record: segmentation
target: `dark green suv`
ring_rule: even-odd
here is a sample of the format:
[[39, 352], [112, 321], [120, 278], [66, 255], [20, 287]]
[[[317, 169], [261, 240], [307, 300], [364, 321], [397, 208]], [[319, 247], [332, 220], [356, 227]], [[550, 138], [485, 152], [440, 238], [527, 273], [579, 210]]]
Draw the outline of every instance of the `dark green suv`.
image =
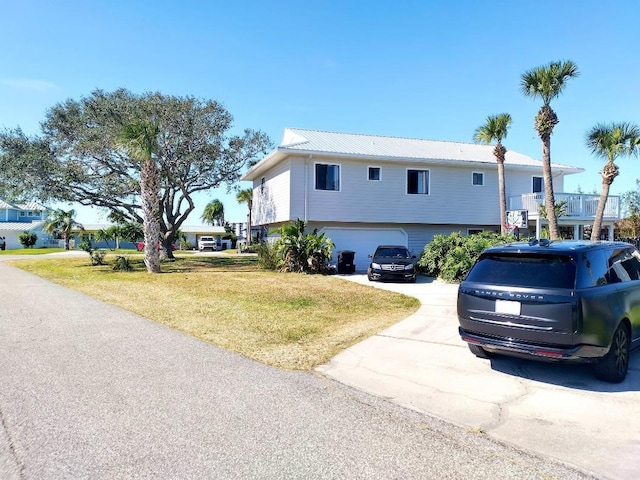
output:
[[535, 240], [528, 243], [516, 243], [490, 248], [484, 251], [459, 287], [457, 305], [460, 335], [475, 355], [485, 358], [494, 353], [554, 361], [593, 362], [597, 378], [614, 383], [623, 381], [628, 371], [630, 351], [640, 345], [640, 253], [630, 244], [619, 242], [566, 241], [552, 242]]

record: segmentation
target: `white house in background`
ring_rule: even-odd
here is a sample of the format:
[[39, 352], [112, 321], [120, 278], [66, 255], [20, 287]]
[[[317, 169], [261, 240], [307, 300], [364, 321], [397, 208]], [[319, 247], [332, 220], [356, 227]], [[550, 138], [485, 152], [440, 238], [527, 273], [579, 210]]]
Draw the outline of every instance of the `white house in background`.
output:
[[[263, 232], [299, 218], [334, 241], [337, 250], [356, 251], [356, 266], [360, 271], [368, 266], [368, 257], [378, 244], [403, 244], [417, 256], [434, 235], [458, 231], [468, 234], [484, 231], [500, 231], [497, 165], [492, 146], [483, 145], [287, 128], [281, 144], [251, 168], [241, 179], [253, 182], [252, 224], [263, 226]], [[505, 165], [505, 179], [508, 210], [527, 211], [528, 217], [521, 234], [538, 237], [545, 220], [539, 216], [539, 205], [544, 202], [542, 162], [513, 151], [507, 151]], [[592, 224], [599, 196], [564, 193], [564, 176], [583, 172], [581, 168], [553, 163], [552, 168], [556, 202], [566, 201], [567, 214], [558, 219], [561, 230], [567, 237], [582, 238], [584, 225]], [[620, 218], [619, 197], [609, 197], [603, 225], [612, 237], [614, 222]]]
[[24, 232], [36, 233], [38, 239], [34, 248], [38, 248], [50, 246], [58, 246], [58, 241], [53, 239], [52, 236], [43, 231], [43, 227], [49, 211], [47, 207], [35, 202], [30, 202], [18, 205], [13, 205], [0, 199], [0, 235], [3, 239], [0, 243], [6, 242], [6, 249], [10, 250], [23, 248], [17, 237]]

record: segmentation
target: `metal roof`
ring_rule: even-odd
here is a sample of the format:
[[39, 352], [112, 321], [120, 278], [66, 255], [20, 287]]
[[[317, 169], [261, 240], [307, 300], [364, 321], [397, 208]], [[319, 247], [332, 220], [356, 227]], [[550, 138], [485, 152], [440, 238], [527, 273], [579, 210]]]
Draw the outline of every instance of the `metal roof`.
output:
[[45, 211], [49, 210], [48, 208], [39, 203], [34, 201], [30, 201], [23, 204], [18, 205], [18, 208], [23, 210], [36, 211]]
[[[242, 180], [252, 180], [260, 173], [292, 154], [321, 155], [350, 158], [396, 161], [408, 161], [429, 163], [450, 164], [468, 163], [473, 164], [496, 164], [493, 145], [482, 145], [478, 144], [371, 135], [342, 133], [291, 128], [286, 128], [280, 145], [245, 174]], [[505, 167], [513, 166], [542, 168], [542, 162], [514, 151], [508, 149], [505, 158]], [[551, 168], [563, 170], [566, 174], [583, 172], [581, 168], [553, 163]]]
[[36, 230], [40, 228], [44, 222], [40, 221], [36, 221], [32, 222], [0, 222], [0, 231], [29, 231]]

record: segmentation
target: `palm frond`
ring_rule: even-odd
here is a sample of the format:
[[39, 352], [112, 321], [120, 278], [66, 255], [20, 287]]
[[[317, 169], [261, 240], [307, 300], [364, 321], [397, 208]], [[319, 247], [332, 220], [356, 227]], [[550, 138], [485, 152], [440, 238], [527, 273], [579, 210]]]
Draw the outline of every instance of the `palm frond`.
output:
[[500, 143], [507, 136], [508, 130], [512, 122], [511, 114], [505, 113], [488, 116], [484, 124], [477, 128], [474, 133], [474, 141], [477, 143], [490, 144], [494, 141]]
[[526, 71], [521, 77], [521, 90], [524, 95], [543, 100], [544, 105], [549, 105], [550, 101], [560, 95], [564, 89], [568, 79], [579, 76], [579, 72], [576, 64], [570, 60], [551, 62], [549, 64]]
[[618, 156], [623, 155], [637, 154], [640, 143], [640, 128], [633, 124], [626, 122], [618, 122], [620, 123], [598, 124], [586, 133], [586, 144], [591, 150], [594, 155], [605, 158], [612, 163]]

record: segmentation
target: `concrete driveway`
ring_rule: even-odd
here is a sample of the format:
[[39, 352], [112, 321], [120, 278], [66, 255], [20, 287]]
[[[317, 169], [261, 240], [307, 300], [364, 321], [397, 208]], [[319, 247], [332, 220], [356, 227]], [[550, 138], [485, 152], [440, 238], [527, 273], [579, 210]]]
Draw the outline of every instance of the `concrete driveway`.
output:
[[405, 320], [346, 350], [317, 370], [343, 383], [391, 400], [403, 406], [434, 415], [470, 429], [485, 432], [495, 439], [572, 464], [605, 478], [624, 479], [640, 478], [640, 352], [633, 352], [628, 377], [623, 383], [615, 385], [602, 382], [594, 378], [589, 366], [549, 364], [503, 357], [487, 360], [476, 358], [458, 337], [456, 309], [457, 286], [423, 277], [416, 284], [370, 283], [364, 274], [342, 276], [348, 280], [417, 297], [423, 303], [418, 312]]

